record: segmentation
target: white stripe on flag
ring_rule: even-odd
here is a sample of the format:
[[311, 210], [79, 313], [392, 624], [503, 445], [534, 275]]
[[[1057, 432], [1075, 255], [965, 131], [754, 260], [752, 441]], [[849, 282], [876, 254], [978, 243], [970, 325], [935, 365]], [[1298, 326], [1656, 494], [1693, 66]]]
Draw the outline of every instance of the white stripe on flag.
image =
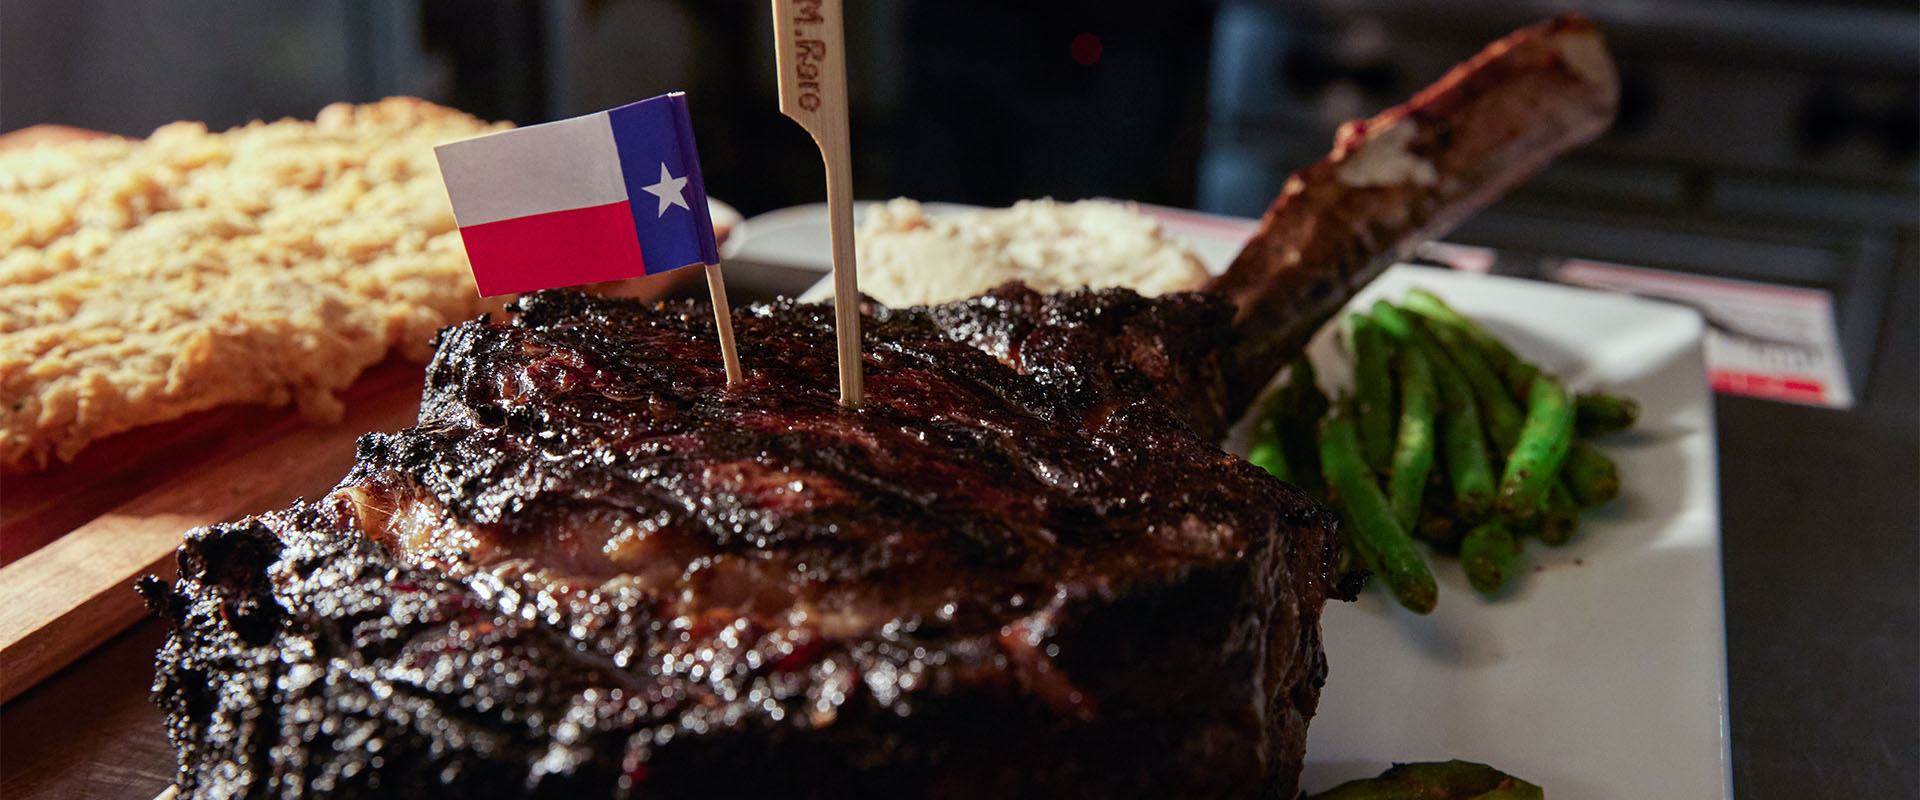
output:
[[608, 115], [604, 112], [491, 134], [436, 147], [436, 153], [459, 227], [466, 227], [536, 214], [599, 206], [628, 199], [617, 150]]

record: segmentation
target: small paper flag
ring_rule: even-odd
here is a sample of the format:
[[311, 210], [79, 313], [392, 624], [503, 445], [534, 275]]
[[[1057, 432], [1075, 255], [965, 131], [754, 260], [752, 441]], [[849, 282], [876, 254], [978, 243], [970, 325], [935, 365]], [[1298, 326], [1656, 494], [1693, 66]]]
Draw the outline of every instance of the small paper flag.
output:
[[438, 146], [436, 154], [480, 294], [487, 296], [622, 279], [719, 261], [684, 94], [675, 92], [594, 114], [506, 131]]

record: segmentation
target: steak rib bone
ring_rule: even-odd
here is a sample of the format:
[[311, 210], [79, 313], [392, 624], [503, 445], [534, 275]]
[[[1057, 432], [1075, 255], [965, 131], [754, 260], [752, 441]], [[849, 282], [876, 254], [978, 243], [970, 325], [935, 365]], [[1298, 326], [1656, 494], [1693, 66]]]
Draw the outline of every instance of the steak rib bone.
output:
[[1597, 30], [1581, 15], [1567, 14], [1504, 36], [1403, 104], [1339, 128], [1331, 154], [1291, 176], [1262, 219], [1259, 230], [1227, 270], [1206, 288], [1236, 305], [1235, 326], [1243, 337], [1236, 354], [1245, 378], [1233, 408], [1243, 408], [1281, 366], [1297, 356], [1310, 336], [1366, 283], [1419, 244], [1442, 235], [1561, 154], [1598, 136], [1611, 124], [1619, 99], [1616, 69]]

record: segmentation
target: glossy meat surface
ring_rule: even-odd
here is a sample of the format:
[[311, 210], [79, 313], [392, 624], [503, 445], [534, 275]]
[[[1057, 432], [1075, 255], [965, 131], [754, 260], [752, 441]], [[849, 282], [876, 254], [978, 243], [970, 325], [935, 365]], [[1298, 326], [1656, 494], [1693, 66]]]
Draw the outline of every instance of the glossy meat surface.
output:
[[201, 794], [385, 793], [441, 785], [480, 795], [746, 796], [1199, 796], [1290, 797], [1324, 667], [1316, 624], [1339, 543], [1324, 509], [1213, 444], [1232, 416], [1231, 307], [1201, 294], [1145, 299], [1123, 289], [1042, 295], [1012, 284], [979, 298], [931, 308], [875, 309], [865, 326], [868, 405], [855, 412], [837, 406], [830, 307], [786, 303], [740, 310], [734, 318], [748, 385], [728, 393], [704, 304], [653, 306], [554, 291], [522, 298], [510, 323], [468, 323], [443, 333], [417, 427], [363, 438], [356, 468], [334, 493], [310, 506], [196, 533], [182, 552], [182, 583], [145, 589], [181, 626], [162, 657], [160, 691], [183, 753], [183, 786]]

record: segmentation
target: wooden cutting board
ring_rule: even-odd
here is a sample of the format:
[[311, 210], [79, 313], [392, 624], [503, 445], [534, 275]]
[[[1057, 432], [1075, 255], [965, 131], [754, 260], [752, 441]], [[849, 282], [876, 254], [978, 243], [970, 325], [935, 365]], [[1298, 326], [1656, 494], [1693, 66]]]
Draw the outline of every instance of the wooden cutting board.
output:
[[[173, 553], [186, 530], [286, 506], [299, 497], [316, 498], [330, 489], [348, 471], [358, 436], [371, 431], [392, 431], [412, 424], [417, 414], [424, 365], [395, 359], [372, 368], [341, 396], [347, 412], [338, 423], [320, 425], [303, 420], [287, 408], [231, 405], [133, 431], [90, 445], [76, 461], [29, 474], [0, 475], [0, 631], [0, 701], [9, 700], [144, 617], [147, 612], [131, 586], [141, 574], [173, 579]], [[665, 296], [685, 284], [696, 271], [680, 270], [592, 287], [599, 293], [652, 299]], [[43, 124], [0, 136], [0, 149], [105, 136], [102, 132]], [[716, 232], [723, 240], [728, 232], [717, 223]]]
[[0, 479], [0, 543], [8, 558], [0, 573], [0, 699], [9, 699], [143, 617], [147, 611], [131, 587], [138, 575], [153, 574], [172, 580], [174, 551], [186, 530], [286, 506], [298, 497], [318, 498], [348, 471], [358, 436], [369, 431], [393, 431], [411, 424], [418, 412], [422, 365], [396, 360], [368, 372], [342, 398], [348, 410], [337, 424], [310, 424], [284, 408], [237, 407], [202, 413], [175, 423], [125, 434], [89, 449], [80, 460], [41, 474]]

